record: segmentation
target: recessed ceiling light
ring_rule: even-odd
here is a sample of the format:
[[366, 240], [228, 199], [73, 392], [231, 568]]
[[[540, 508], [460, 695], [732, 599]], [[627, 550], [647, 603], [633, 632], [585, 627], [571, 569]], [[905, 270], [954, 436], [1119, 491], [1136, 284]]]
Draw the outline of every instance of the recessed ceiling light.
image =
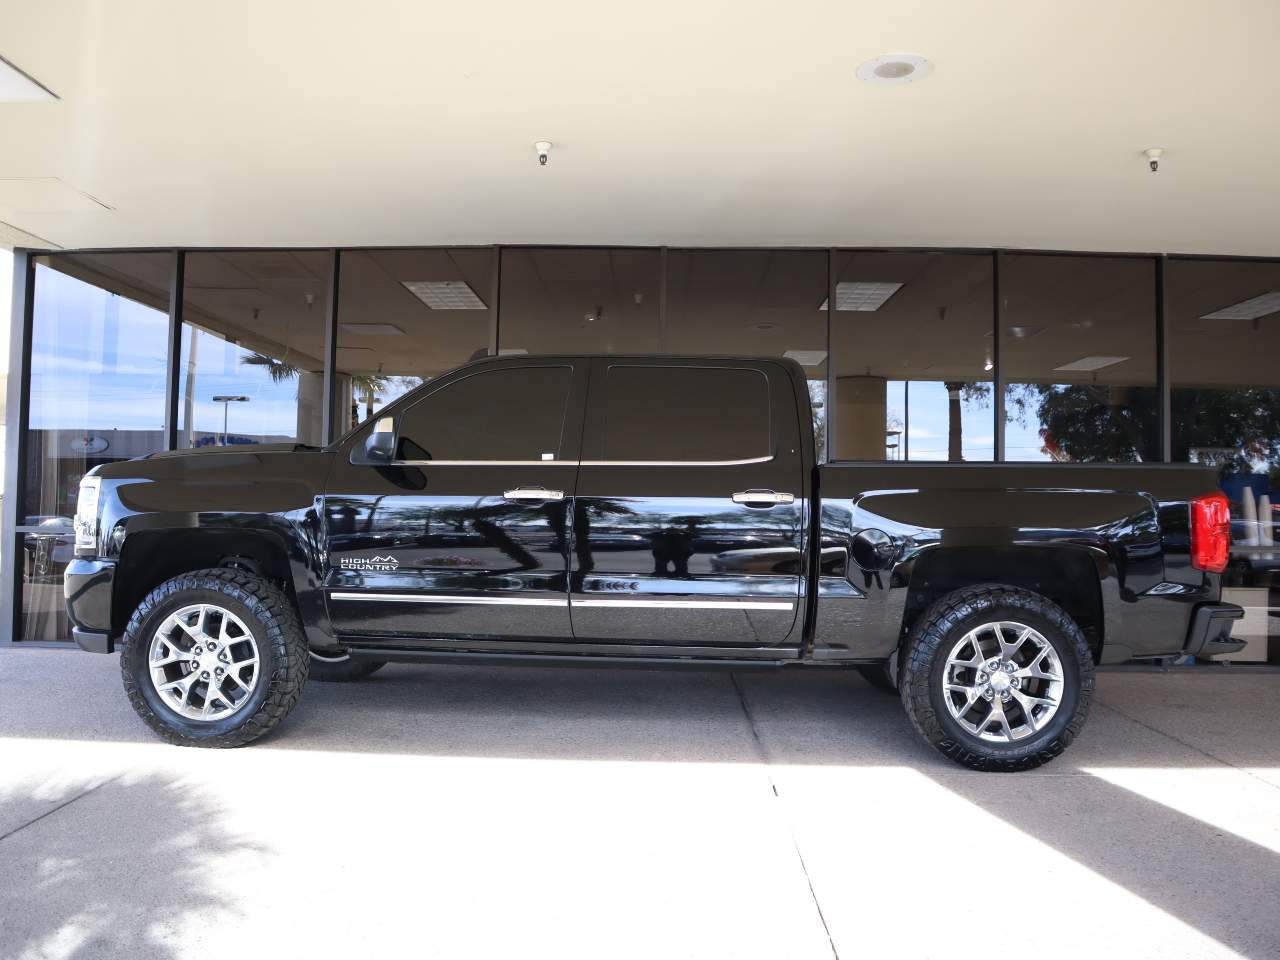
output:
[[396, 325], [387, 323], [340, 323], [339, 328], [346, 333], [359, 336], [404, 336], [405, 332]]
[[932, 63], [922, 56], [911, 54], [889, 54], [865, 62], [858, 67], [856, 72], [859, 79], [870, 83], [885, 84], [895, 84], [908, 83], [928, 75], [932, 70]]
[[1241, 302], [1225, 307], [1217, 311], [1201, 316], [1200, 319], [1211, 320], [1221, 320], [1240, 319], [1249, 320], [1258, 319], [1273, 313], [1280, 312], [1280, 291], [1271, 291]]
[[825, 360], [827, 355], [827, 351], [815, 350], [789, 350], [784, 353], [784, 357], [795, 360], [803, 366], [810, 367], [820, 366]]
[[403, 285], [432, 310], [484, 310], [488, 307], [465, 281], [402, 281]]
[[[872, 312], [877, 310], [905, 284], [889, 282], [842, 281], [837, 284], [836, 297], [836, 311]], [[819, 307], [820, 312], [827, 310], [828, 302], [826, 298]]]
[[765, 332], [777, 329], [778, 325], [777, 323], [770, 321], [758, 321], [751, 324], [754, 330]]
[[1091, 372], [1129, 360], [1131, 357], [1107, 356], [1088, 356], [1073, 362], [1053, 368], [1057, 371], [1070, 372]]
[[60, 99], [53, 92], [6, 59], [0, 56], [0, 102], [34, 102]]

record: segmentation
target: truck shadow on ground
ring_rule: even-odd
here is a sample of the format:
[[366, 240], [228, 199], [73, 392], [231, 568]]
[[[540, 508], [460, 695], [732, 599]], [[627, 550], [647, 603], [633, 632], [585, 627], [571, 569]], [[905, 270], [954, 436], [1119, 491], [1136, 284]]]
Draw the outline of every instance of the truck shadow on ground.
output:
[[0, 806], [25, 812], [0, 840], [0, 957], [77, 958], [129, 957], [133, 960], [182, 960], [204, 952], [190, 936], [234, 930], [237, 910], [216, 884], [217, 869], [223, 861], [264, 850], [259, 844], [228, 833], [219, 808], [180, 782], [156, 776], [125, 776], [61, 785], [54, 795], [37, 785], [0, 790]]

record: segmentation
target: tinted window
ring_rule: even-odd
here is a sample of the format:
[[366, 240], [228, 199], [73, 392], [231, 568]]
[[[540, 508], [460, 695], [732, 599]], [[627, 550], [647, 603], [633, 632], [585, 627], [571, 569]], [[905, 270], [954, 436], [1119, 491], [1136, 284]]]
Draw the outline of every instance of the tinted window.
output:
[[1077, 462], [1132, 462], [1159, 459], [1156, 360], [1155, 267], [1151, 258], [1007, 255], [1002, 266], [1001, 284], [1004, 312], [1000, 355], [1006, 382], [1006, 460]]
[[326, 283], [331, 264], [328, 253], [304, 250], [196, 251], [186, 255], [180, 372], [180, 399], [177, 446], [184, 448], [288, 442], [323, 443], [323, 420]]
[[1170, 260], [1167, 267], [1171, 453], [1174, 461], [1206, 464], [1218, 468], [1220, 483], [1231, 504], [1231, 562], [1224, 580], [1224, 600], [1245, 606], [1247, 616], [1232, 630], [1232, 636], [1260, 642], [1264, 651], [1269, 634], [1272, 660], [1276, 659], [1280, 629], [1280, 553], [1280, 421], [1280, 262]]
[[572, 371], [570, 367], [527, 367], [484, 371], [446, 385], [411, 406], [399, 419], [399, 458], [412, 460], [559, 460]]
[[664, 342], [660, 323], [661, 255], [657, 249], [602, 248], [504, 248], [501, 252], [499, 353], [549, 354], [560, 352], [601, 354], [673, 352]]
[[428, 381], [489, 352], [496, 254], [491, 250], [440, 248], [428, 249], [349, 250], [341, 252], [337, 332], [336, 433], [340, 435], [375, 415], [381, 408]]
[[675, 355], [782, 357], [794, 359], [803, 366], [810, 392], [817, 449], [821, 457], [825, 450], [825, 417], [823, 413], [827, 375], [827, 331], [828, 253], [824, 250], [697, 250], [670, 250], [667, 257], [666, 316], [662, 331], [662, 352]]
[[166, 363], [169, 287], [173, 264], [170, 253], [56, 254], [36, 259], [31, 344], [29, 417], [22, 489], [25, 495], [17, 510], [22, 552], [16, 554], [22, 577], [20, 635], [21, 640], [59, 641], [70, 637], [63, 596], [63, 572], [73, 550], [71, 523], [81, 478], [92, 467], [144, 455], [164, 449]]
[[832, 352], [835, 369], [835, 395], [830, 399], [829, 448], [832, 460], [990, 461], [994, 458], [993, 347], [993, 259], [987, 255], [842, 251], [835, 256], [835, 302], [830, 312]]
[[768, 380], [757, 370], [714, 368], [615, 366], [609, 370], [606, 385], [605, 460], [710, 461], [747, 459], [771, 455]]

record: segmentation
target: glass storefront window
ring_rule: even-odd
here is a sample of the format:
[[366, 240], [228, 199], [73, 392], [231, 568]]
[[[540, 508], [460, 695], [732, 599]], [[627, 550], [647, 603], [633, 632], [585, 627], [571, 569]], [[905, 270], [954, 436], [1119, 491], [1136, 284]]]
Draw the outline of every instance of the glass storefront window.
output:
[[331, 255], [322, 251], [273, 250], [193, 252], [186, 257], [179, 385], [178, 448], [283, 442], [323, 444], [322, 422], [326, 296]]
[[831, 324], [837, 394], [832, 419], [831, 458], [840, 460], [989, 461], [995, 458], [992, 392], [993, 294], [990, 255], [841, 251], [836, 258], [836, 302]]
[[173, 260], [170, 254], [124, 253], [116, 254], [52, 255], [36, 259], [31, 348], [30, 410], [24, 471], [24, 500], [18, 518], [22, 540], [23, 585], [21, 638], [25, 640], [66, 640], [69, 636], [62, 593], [62, 574], [73, 553], [72, 522], [80, 478], [93, 466], [157, 452], [165, 447], [164, 432], [169, 287]]
[[1155, 264], [1151, 258], [1026, 255], [1005, 255], [1001, 268], [1001, 293], [1004, 308], [1001, 360], [1006, 385], [1006, 460], [1074, 462], [1131, 462], [1159, 460], [1156, 348]]
[[825, 451], [825, 398], [827, 373], [826, 300], [829, 256], [826, 250], [751, 250], [677, 249], [667, 252], [666, 315], [660, 334], [663, 353], [678, 355], [705, 355], [791, 358], [802, 364], [808, 383], [818, 452]]
[[1209, 464], [1218, 468], [1221, 487], [1231, 503], [1232, 531], [1231, 558], [1225, 581], [1224, 599], [1245, 607], [1245, 617], [1232, 634], [1250, 640], [1251, 646], [1236, 656], [1241, 659], [1265, 659], [1267, 640], [1280, 634], [1280, 441], [1280, 262], [1169, 260], [1166, 274], [1172, 455], [1173, 461]]
[[663, 343], [660, 325], [661, 253], [654, 249], [618, 248], [504, 248], [502, 252], [499, 345], [499, 354], [670, 353]]
[[438, 375], [488, 353], [493, 313], [491, 304], [496, 255], [492, 249], [472, 248], [345, 251], [341, 253], [337, 342], [337, 436], [375, 415], [380, 408]]

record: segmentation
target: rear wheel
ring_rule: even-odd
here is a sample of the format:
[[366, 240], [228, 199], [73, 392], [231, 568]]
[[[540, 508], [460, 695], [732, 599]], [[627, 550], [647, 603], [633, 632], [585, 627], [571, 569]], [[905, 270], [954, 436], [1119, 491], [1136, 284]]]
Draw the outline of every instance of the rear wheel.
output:
[[977, 770], [1012, 771], [1034, 768], [1059, 756], [1079, 733], [1086, 719], [1094, 688], [1094, 664], [1082, 631], [1061, 608], [1043, 596], [1011, 586], [983, 585], [957, 590], [934, 603], [913, 628], [901, 679], [901, 693], [910, 720], [923, 737], [951, 760]]
[[357, 659], [347, 654], [332, 655], [310, 651], [311, 664], [310, 669], [310, 679], [326, 682], [351, 682], [364, 679], [384, 666], [386, 661], [368, 660], [363, 658]]
[[123, 636], [120, 661], [125, 690], [136, 712], [161, 738], [181, 746], [238, 747], [262, 736], [283, 720], [297, 702], [308, 675], [309, 659], [298, 617], [289, 599], [270, 582], [239, 570], [218, 568], [179, 575], [151, 591], [134, 613]]

